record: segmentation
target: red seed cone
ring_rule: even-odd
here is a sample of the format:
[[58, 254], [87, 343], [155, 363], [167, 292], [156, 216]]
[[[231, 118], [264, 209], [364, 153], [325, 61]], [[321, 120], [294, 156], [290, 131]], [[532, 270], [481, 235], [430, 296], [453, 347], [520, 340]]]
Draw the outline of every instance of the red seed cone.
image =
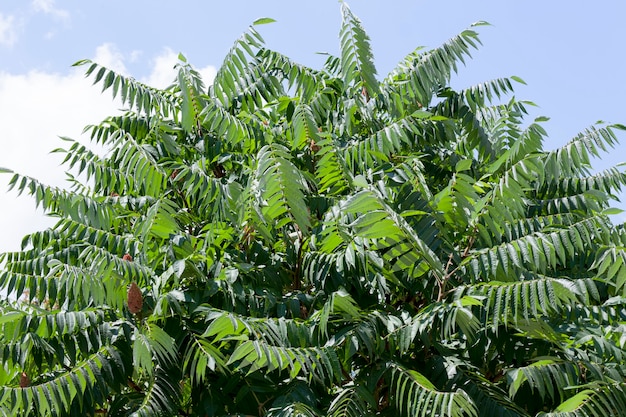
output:
[[132, 261], [133, 259], [131, 255], [127, 253], [123, 255], [122, 259], [126, 261]]
[[127, 297], [127, 302], [130, 313], [135, 314], [139, 313], [142, 309], [143, 303], [143, 299], [141, 290], [135, 282], [132, 282], [128, 290]]
[[19, 383], [21, 388], [24, 388], [29, 386], [30, 384], [30, 380], [28, 376], [25, 372], [22, 372], [20, 376], [20, 381]]
[[320, 150], [320, 146], [316, 144], [316, 143], [312, 138], [309, 145], [311, 152], [315, 153], [319, 151]]

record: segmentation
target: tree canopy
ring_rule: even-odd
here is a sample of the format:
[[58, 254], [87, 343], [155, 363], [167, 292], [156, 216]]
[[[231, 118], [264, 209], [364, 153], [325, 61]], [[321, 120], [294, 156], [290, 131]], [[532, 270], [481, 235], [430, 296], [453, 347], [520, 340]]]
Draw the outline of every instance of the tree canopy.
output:
[[626, 231], [611, 221], [610, 201], [626, 182], [626, 175], [616, 167], [595, 173], [590, 163], [617, 143], [615, 131], [623, 126], [600, 124], [587, 128], [560, 149], [545, 151], [542, 118], [526, 122], [528, 103], [511, 96], [518, 77], [496, 79], [461, 90], [451, 89], [449, 80], [480, 43], [476, 24], [433, 50], [415, 49], [382, 79], [377, 74], [369, 39], [359, 19], [341, 3], [340, 56], [329, 56], [321, 69], [308, 68], [267, 47], [257, 29], [272, 19], [258, 19], [235, 43], [209, 86], [181, 55], [175, 81], [166, 89], [153, 88], [88, 60], [76, 62], [97, 85], [123, 101], [127, 111], [84, 129], [95, 145], [107, 148], [105, 155], [67, 137], [63, 153], [70, 185], [64, 189], [15, 173], [8, 184], [19, 193], [27, 193], [59, 222], [52, 228], [25, 236], [21, 251], [2, 255], [0, 315], [0, 415], [13, 416], [398, 416], [626, 416]]

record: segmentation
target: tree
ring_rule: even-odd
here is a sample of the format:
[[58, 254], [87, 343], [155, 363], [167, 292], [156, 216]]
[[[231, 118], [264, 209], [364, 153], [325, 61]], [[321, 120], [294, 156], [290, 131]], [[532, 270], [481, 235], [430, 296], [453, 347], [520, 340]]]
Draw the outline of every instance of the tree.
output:
[[62, 152], [71, 177], [68, 189], [53, 188], [35, 179], [14, 173], [9, 186], [30, 194], [58, 222], [54, 228], [25, 236], [21, 252], [3, 254], [1, 317], [0, 412], [9, 415], [58, 416], [190, 416], [219, 415], [308, 416], [404, 415], [413, 416], [626, 416], [625, 355], [626, 234], [623, 225], [611, 224], [609, 201], [626, 181], [626, 175], [614, 167], [594, 175], [590, 160], [616, 144], [615, 124], [590, 127], [560, 149], [544, 151], [542, 118], [524, 125], [527, 103], [508, 97], [519, 77], [496, 79], [458, 92], [449, 87], [450, 77], [480, 43], [474, 28], [462, 32], [437, 49], [411, 52], [386, 78], [378, 80], [368, 37], [356, 16], [341, 3], [340, 57], [329, 56], [322, 70], [309, 69], [266, 47], [256, 28], [272, 19], [259, 19], [235, 43], [209, 87], [182, 55], [174, 84], [160, 91], [89, 61], [77, 62], [96, 83], [120, 98], [129, 110], [86, 129], [93, 141], [109, 149], [104, 156], [69, 138]]

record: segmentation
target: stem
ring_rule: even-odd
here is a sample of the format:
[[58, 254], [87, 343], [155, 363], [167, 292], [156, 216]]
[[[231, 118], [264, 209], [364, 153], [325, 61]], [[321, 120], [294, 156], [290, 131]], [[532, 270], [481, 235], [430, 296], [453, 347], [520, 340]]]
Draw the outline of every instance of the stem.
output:
[[[450, 267], [453, 265], [454, 253], [455, 252], [451, 252], [448, 258], [444, 272], [445, 273], [444, 277], [440, 280], [438, 280], [438, 293], [437, 302], [441, 302], [447, 294], [445, 288], [450, 279], [456, 272], [460, 267], [460, 265], [449, 271]], [[477, 231], [475, 227], [473, 233], [470, 237], [467, 245], [463, 251], [461, 255], [461, 260], [467, 257], [476, 240], [476, 235]]]
[[438, 280], [438, 293], [437, 302], [441, 302], [445, 296], [445, 288], [452, 274], [448, 272], [453, 263], [454, 251], [449, 254], [448, 260], [445, 267], [444, 273], [444, 277]]
[[140, 386], [139, 386], [130, 378], [128, 378], [127, 382], [129, 387], [133, 389], [135, 391], [141, 393], [143, 393], [143, 391]]
[[[269, 399], [265, 401], [261, 402], [254, 391], [251, 389], [250, 390], [250, 391], [255, 399], [256, 403], [257, 401], [258, 409], [258, 415], [260, 416], [264, 414], [263, 411], [263, 409], [265, 405], [269, 400]], [[246, 385], [251, 388], [249, 383], [246, 380]]]
[[300, 233], [299, 245], [297, 253], [296, 268], [294, 276], [293, 289], [296, 290], [300, 290], [301, 288], [301, 279], [302, 257], [302, 249], [303, 243], [301, 239], [301, 235]]

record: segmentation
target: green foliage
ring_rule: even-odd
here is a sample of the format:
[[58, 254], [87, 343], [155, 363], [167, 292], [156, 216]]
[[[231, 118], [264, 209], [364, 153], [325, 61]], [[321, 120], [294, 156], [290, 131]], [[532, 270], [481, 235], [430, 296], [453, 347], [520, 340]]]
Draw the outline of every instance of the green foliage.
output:
[[70, 180], [68, 189], [51, 187], [37, 179], [10, 172], [9, 187], [27, 195], [59, 222], [52, 228], [25, 236], [20, 252], [0, 254], [0, 416], [201, 416], [205, 415], [314, 416], [617, 416], [626, 414], [626, 231], [610, 221], [610, 199], [626, 184], [626, 175], [617, 167], [594, 173], [590, 162], [617, 144], [616, 125], [591, 126], [560, 149], [544, 151], [543, 117], [525, 125], [526, 103], [509, 97], [519, 77], [496, 79], [455, 92], [447, 84], [480, 42], [473, 27], [435, 49], [413, 51], [382, 82], [377, 79], [370, 42], [360, 20], [342, 2], [339, 57], [330, 56], [322, 69], [310, 69], [266, 47], [257, 27], [273, 20], [260, 18], [234, 44], [212, 83], [206, 83], [181, 54], [173, 85], [159, 91], [89, 61], [77, 62], [102, 89], [120, 97], [127, 110], [85, 130], [93, 142], [108, 149], [104, 156], [71, 139], [60, 149]]

